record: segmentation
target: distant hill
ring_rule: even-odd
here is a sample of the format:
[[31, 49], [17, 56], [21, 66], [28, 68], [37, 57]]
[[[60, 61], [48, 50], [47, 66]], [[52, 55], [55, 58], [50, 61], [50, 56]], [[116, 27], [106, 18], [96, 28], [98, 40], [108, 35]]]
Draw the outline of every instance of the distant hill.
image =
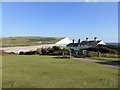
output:
[[62, 39], [64, 38], [58, 37], [7, 37], [5, 38], [0, 38], [0, 41], [2, 41], [2, 47], [9, 47], [22, 46], [31, 46], [35, 45], [48, 44], [53, 44], [61, 40]]

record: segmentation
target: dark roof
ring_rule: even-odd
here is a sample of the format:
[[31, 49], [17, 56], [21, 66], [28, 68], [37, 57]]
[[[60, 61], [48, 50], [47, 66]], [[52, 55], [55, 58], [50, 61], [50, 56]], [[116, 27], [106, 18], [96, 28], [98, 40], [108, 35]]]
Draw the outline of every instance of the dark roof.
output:
[[80, 43], [70, 43], [66, 46], [76, 46], [80, 45]]
[[71, 43], [66, 46], [74, 46], [83, 45], [94, 46], [98, 44], [101, 40], [97, 40], [99, 41], [83, 41], [80, 43]]

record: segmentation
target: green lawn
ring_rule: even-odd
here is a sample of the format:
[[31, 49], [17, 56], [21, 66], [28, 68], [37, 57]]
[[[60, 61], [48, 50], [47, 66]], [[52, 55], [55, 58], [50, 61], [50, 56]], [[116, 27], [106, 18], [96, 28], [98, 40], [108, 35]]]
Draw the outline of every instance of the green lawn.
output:
[[52, 56], [38, 56], [32, 55], [24, 56], [16, 55], [13, 55], [9, 56], [3, 56], [3, 80], [2, 85], [3, 83], [3, 88], [117, 88], [118, 84], [118, 69], [108, 66], [96, 64], [95, 63], [79, 61], [79, 60], [66, 59], [62, 59], [56, 58]]

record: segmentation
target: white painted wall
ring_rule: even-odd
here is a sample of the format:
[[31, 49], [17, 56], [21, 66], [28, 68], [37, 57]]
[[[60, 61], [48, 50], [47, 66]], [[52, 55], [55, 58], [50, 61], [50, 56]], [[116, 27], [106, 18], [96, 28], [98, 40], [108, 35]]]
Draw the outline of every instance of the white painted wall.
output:
[[100, 45], [98, 44], [107, 45], [102, 41], [101, 41], [97, 44]]
[[72, 43], [72, 39], [71, 41], [69, 38], [66, 38], [62, 39], [56, 43], [54, 43], [58, 45], [59, 43], [59, 45], [62, 44], [60, 45], [64, 44], [62, 45], [66, 44], [66, 45], [70, 43]]

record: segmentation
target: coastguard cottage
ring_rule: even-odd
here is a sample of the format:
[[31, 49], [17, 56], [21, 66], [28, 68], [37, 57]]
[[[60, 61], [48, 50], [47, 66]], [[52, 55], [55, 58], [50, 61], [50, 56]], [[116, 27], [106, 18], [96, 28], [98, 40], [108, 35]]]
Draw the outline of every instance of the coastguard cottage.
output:
[[91, 47], [95, 46], [100, 45], [107, 45], [101, 40], [97, 40], [97, 37], [94, 37], [94, 40], [89, 40], [87, 37], [86, 40], [81, 42], [79, 38], [77, 43], [75, 43], [74, 39], [72, 43], [70, 43], [67, 45], [66, 46], [67, 49], [75, 51], [78, 51], [82, 48], [89, 47], [93, 46]]

